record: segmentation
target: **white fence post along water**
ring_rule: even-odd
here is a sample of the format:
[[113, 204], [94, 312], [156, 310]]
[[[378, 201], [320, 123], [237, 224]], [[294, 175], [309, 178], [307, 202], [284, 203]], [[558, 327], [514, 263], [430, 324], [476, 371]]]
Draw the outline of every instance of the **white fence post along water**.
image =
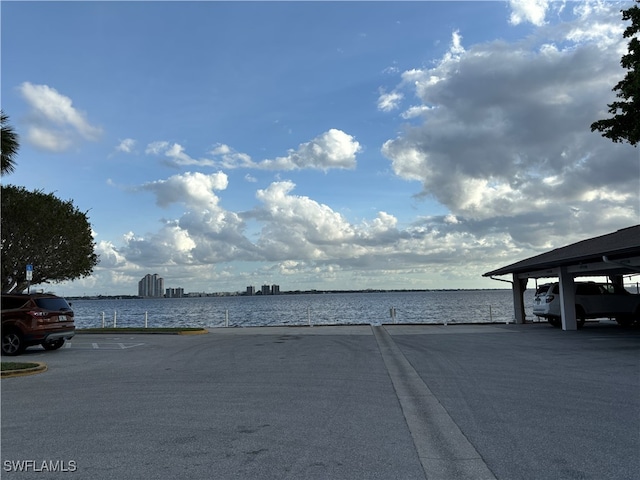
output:
[[[312, 294], [284, 294], [268, 296], [221, 296], [169, 299], [73, 299], [76, 327], [81, 328], [96, 327], [96, 319], [102, 319], [102, 327], [106, 325], [105, 311], [113, 311], [113, 327], [149, 327], [150, 322], [156, 327], [200, 327], [204, 328], [229, 327], [232, 314], [234, 327], [281, 325], [327, 325], [380, 323], [381, 318], [393, 323], [416, 324], [501, 323], [513, 322], [514, 312], [510, 290], [464, 290], [458, 291], [324, 293]], [[525, 292], [525, 302], [528, 320], [535, 319], [532, 313], [533, 291]]]

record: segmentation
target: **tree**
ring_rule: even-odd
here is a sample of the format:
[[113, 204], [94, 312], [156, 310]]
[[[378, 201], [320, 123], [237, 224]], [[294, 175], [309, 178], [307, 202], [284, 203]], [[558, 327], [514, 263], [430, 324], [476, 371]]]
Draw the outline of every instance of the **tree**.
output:
[[0, 135], [1, 143], [0, 147], [1, 151], [0, 154], [1, 158], [0, 173], [2, 175], [8, 174], [13, 172], [15, 168], [15, 157], [19, 148], [18, 136], [13, 129], [8, 123], [8, 116], [1, 111], [0, 112]]
[[[628, 46], [628, 54], [623, 55], [620, 62], [623, 68], [628, 70], [624, 78], [614, 86], [613, 91], [617, 91], [616, 97], [620, 99], [608, 105], [608, 111], [614, 117], [597, 121], [591, 124], [591, 131], [599, 130], [603, 136], [610, 139], [615, 143], [626, 141], [635, 147], [640, 140], [640, 81], [640, 41], [637, 36], [640, 29], [640, 9], [637, 4], [626, 10], [622, 10], [622, 19], [626, 21], [631, 20], [631, 24], [624, 30], [623, 38], [630, 38]], [[640, 0], [636, 0], [639, 4]]]
[[94, 243], [87, 213], [79, 211], [71, 201], [63, 201], [50, 194], [46, 194], [41, 191], [28, 191], [23, 187], [10, 185], [1, 187], [1, 219], [0, 268], [3, 293], [24, 291], [28, 285], [26, 278], [26, 265], [33, 265], [32, 284], [39, 284], [72, 280], [90, 275], [98, 262], [98, 257], [94, 252]]

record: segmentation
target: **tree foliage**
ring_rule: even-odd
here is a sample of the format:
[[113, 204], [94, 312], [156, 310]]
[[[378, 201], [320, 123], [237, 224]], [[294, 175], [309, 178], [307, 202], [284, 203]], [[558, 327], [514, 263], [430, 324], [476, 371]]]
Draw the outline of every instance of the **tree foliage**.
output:
[[50, 194], [46, 194], [41, 191], [28, 191], [23, 187], [9, 185], [1, 187], [1, 239], [0, 250], [2, 293], [25, 291], [28, 284], [26, 277], [26, 265], [33, 264], [33, 275], [31, 283], [36, 284], [72, 280], [90, 275], [98, 261], [98, 257], [94, 252], [94, 243], [87, 213], [79, 211], [71, 201], [63, 201]]
[[0, 155], [1, 159], [0, 174], [4, 175], [13, 172], [15, 168], [15, 157], [19, 148], [19, 140], [18, 136], [8, 122], [8, 116], [4, 114], [4, 112], [0, 111], [0, 137], [1, 143], [0, 148], [1, 150]]
[[[631, 20], [631, 24], [624, 30], [623, 38], [630, 38], [628, 46], [628, 53], [622, 56], [621, 61], [622, 67], [628, 70], [624, 78], [614, 86], [613, 91], [617, 91], [616, 97], [620, 99], [608, 105], [608, 111], [614, 117], [597, 121], [591, 124], [591, 131], [599, 130], [603, 136], [610, 139], [615, 143], [626, 141], [635, 147], [640, 140], [640, 84], [640, 41], [637, 36], [640, 31], [640, 9], [637, 4], [626, 10], [622, 10], [622, 19], [626, 21]], [[639, 4], [640, 0], [636, 0]]]

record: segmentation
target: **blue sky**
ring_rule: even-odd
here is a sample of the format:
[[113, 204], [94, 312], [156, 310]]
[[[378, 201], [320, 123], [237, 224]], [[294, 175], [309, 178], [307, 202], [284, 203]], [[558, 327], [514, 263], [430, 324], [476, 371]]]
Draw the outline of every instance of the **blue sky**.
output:
[[15, 173], [3, 177], [2, 182], [53, 192], [89, 214], [100, 262], [91, 277], [48, 287], [63, 295], [137, 294], [137, 282], [147, 273], [160, 273], [167, 287], [210, 292], [245, 290], [246, 285], [279, 284], [282, 290], [389, 288], [505, 288], [481, 276], [484, 272], [560, 246], [638, 223], [640, 178], [638, 150], [626, 144], [615, 144], [588, 129], [593, 121], [606, 117], [606, 105], [615, 98], [611, 88], [625, 74], [618, 62], [626, 50], [620, 11], [632, 3], [534, 1], [500, 2], [2, 2], [2, 108], [22, 140]]

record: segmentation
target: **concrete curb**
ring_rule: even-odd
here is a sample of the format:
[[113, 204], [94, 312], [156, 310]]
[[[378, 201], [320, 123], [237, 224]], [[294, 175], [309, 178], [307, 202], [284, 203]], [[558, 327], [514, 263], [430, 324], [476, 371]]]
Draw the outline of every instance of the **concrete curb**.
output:
[[143, 329], [132, 329], [129, 331], [126, 327], [119, 330], [110, 330], [100, 331], [97, 329], [76, 329], [76, 335], [113, 335], [124, 334], [147, 335], [196, 335], [209, 333], [208, 329], [203, 329], [192, 331], [183, 330], [169, 331], [154, 331], [150, 327], [148, 332]]
[[36, 363], [37, 365], [33, 367], [23, 369], [11, 370], [7, 370], [0, 372], [0, 378], [7, 378], [23, 376], [32, 375], [45, 372], [48, 368], [46, 364], [41, 362], [27, 362], [30, 363]]
[[181, 331], [176, 334], [180, 335], [197, 335], [208, 334], [209, 332], [208, 330], [204, 329], [200, 330], [194, 331]]

